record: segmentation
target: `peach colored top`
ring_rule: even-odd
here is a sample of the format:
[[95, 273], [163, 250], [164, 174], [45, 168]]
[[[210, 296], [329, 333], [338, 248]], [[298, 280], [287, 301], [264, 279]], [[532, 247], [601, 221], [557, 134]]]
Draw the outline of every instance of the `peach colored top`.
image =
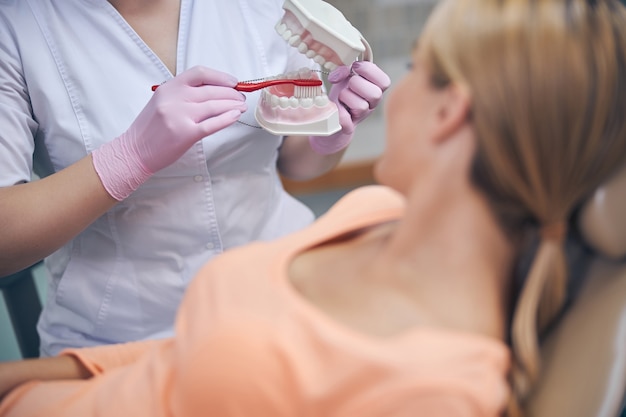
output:
[[500, 416], [509, 394], [506, 378], [510, 353], [503, 342], [478, 335], [442, 329], [419, 327], [390, 338], [370, 337], [343, 326], [310, 304], [291, 287], [286, 272], [290, 260], [301, 251], [349, 231], [395, 219], [403, 213], [403, 199], [385, 187], [369, 186], [347, 195], [312, 226], [288, 237], [269, 243], [257, 243], [229, 251], [203, 267], [187, 291], [177, 317], [176, 338], [65, 351], [79, 358], [97, 376], [84, 381], [29, 382], [15, 389], [0, 406], [0, 417], [56, 416], [173, 417], [205, 416], [278, 417], [348, 417], [417, 416], [441, 417]]

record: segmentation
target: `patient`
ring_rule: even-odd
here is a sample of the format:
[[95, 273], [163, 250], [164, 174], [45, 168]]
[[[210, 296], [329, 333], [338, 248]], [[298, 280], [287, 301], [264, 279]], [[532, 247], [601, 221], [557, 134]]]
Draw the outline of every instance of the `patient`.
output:
[[[561, 311], [568, 279], [563, 241], [576, 206], [626, 160], [626, 9], [616, 0], [445, 0], [436, 7], [413, 54], [411, 71], [395, 85], [386, 105], [388, 147], [374, 169], [380, 185], [362, 188], [346, 196], [310, 228], [274, 242], [258, 243], [232, 250], [206, 265], [191, 284], [178, 314], [175, 338], [67, 351], [58, 357], [0, 364], [1, 416], [269, 416], [483, 416], [518, 415], [541, 370], [537, 352], [541, 334]], [[532, 240], [538, 243], [528, 275], [519, 281], [513, 279], [518, 260], [528, 252]]]

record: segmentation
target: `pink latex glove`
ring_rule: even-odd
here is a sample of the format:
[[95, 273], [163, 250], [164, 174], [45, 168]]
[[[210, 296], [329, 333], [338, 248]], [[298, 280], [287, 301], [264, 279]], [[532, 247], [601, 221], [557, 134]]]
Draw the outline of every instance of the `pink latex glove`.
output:
[[387, 74], [371, 61], [356, 61], [350, 66], [340, 66], [330, 73], [328, 79], [332, 86], [329, 93], [329, 99], [336, 103], [339, 110], [339, 119], [342, 129], [333, 135], [327, 136], [310, 136], [309, 141], [313, 150], [320, 154], [326, 155], [335, 153], [348, 146], [353, 136], [356, 125], [369, 116], [379, 103], [385, 90], [390, 86], [391, 82]]
[[196, 142], [234, 123], [247, 108], [244, 95], [232, 88], [237, 84], [237, 79], [228, 74], [200, 66], [196, 66], [183, 72], [160, 86], [126, 132], [92, 152], [94, 166], [107, 192], [116, 199], [121, 201], [127, 197], [153, 174], [176, 161]]

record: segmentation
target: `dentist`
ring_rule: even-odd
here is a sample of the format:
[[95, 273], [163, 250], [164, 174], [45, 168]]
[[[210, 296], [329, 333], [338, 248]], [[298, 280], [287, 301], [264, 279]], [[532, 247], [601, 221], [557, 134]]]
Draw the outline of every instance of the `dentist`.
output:
[[[284, 191], [279, 174], [296, 179], [310, 179], [335, 167], [352, 138], [355, 125], [374, 110], [390, 80], [374, 63], [358, 63], [348, 74], [342, 67], [332, 74], [330, 95], [341, 107], [342, 130], [329, 138], [277, 137], [255, 127], [253, 113], [259, 94], [244, 95], [233, 88], [237, 81], [276, 75], [304, 67], [317, 68], [316, 64], [283, 41], [273, 28], [282, 15], [281, 0], [230, 1], [190, 0], [0, 0], [0, 275], [11, 274], [44, 258], [50, 277], [45, 305], [38, 325], [42, 356], [53, 355], [64, 349], [155, 338], [170, 335], [177, 307], [191, 279], [203, 263], [218, 254], [251, 241], [272, 239], [300, 229], [313, 221], [312, 211]], [[154, 94], [149, 86], [165, 81]], [[34, 173], [42, 179], [31, 182]]]

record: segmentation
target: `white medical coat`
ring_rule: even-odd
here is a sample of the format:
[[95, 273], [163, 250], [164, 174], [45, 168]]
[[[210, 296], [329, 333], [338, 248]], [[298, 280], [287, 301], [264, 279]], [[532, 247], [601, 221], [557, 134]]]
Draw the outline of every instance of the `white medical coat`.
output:
[[[45, 261], [51, 276], [46, 303], [39, 324], [43, 355], [53, 355], [63, 348], [129, 341], [167, 335], [171, 330], [175, 313], [187, 284], [201, 265], [221, 251], [252, 241], [270, 239], [296, 230], [313, 221], [313, 212], [283, 191], [275, 164], [282, 139], [259, 129], [238, 123], [199, 142], [174, 164], [157, 173], [140, 188]], [[125, 131], [152, 95], [151, 86], [173, 77], [166, 67], [106, 0], [0, 0], [0, 187], [30, 181], [33, 171], [42, 177], [65, 168]], [[312, 62], [285, 43], [273, 28], [282, 15], [282, 0], [181, 0], [177, 63], [178, 72], [199, 64], [229, 73], [243, 81], [313, 66]], [[243, 122], [257, 126], [253, 114], [259, 94], [248, 94], [249, 111], [242, 116]]]

